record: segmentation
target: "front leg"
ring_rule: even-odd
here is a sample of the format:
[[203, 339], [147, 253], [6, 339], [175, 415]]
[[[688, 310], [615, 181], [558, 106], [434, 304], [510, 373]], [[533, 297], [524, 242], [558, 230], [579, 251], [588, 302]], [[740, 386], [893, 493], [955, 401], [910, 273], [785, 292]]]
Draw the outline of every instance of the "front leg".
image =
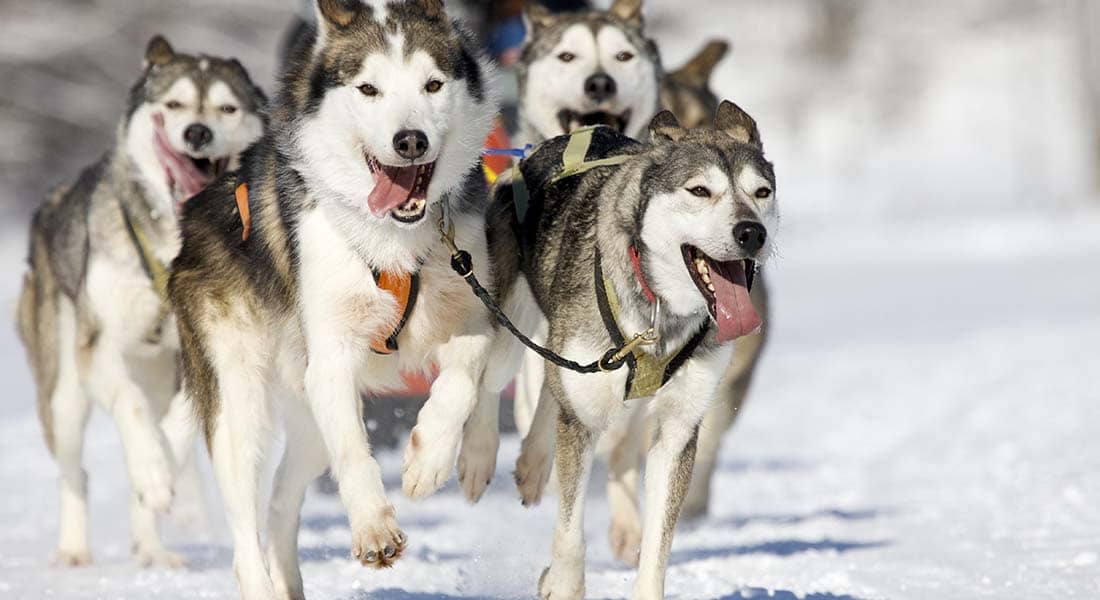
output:
[[568, 406], [562, 405], [558, 413], [557, 434], [557, 459], [560, 490], [558, 518], [553, 541], [551, 565], [541, 574], [538, 587], [540, 598], [558, 600], [583, 598], [585, 590], [584, 560], [586, 548], [583, 531], [584, 519], [584, 505], [593, 459], [594, 442], [597, 433], [584, 424]]
[[308, 365], [305, 376], [305, 388], [309, 403], [328, 454], [332, 473], [338, 484], [340, 497], [347, 511], [352, 532], [352, 555], [365, 566], [388, 567], [401, 555], [407, 538], [397, 525], [395, 511], [386, 498], [380, 467], [371, 454], [362, 416], [362, 401], [355, 385], [354, 370], [361, 358], [354, 348], [340, 342], [338, 337], [311, 331]]
[[652, 444], [646, 458], [645, 479], [645, 511], [638, 574], [632, 594], [634, 600], [664, 598], [664, 582], [673, 534], [692, 476], [700, 423], [712, 400], [716, 386], [730, 355], [728, 347], [709, 351], [705, 355], [689, 361], [653, 400], [652, 418], [655, 429]]
[[470, 417], [477, 402], [480, 382], [491, 340], [492, 332], [485, 313], [476, 309], [458, 333], [436, 348], [435, 356], [440, 372], [431, 387], [429, 398], [420, 412], [404, 454], [403, 492], [411, 498], [422, 498], [438, 490], [449, 478], [453, 468], [464, 425]]

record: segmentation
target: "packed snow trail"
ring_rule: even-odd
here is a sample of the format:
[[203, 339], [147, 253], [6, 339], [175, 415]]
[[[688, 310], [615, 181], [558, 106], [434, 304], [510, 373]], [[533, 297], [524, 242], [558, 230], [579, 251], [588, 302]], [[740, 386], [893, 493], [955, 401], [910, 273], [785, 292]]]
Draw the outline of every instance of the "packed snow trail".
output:
[[[1095, 371], [1100, 321], [1100, 215], [1078, 214], [977, 224], [931, 223], [880, 227], [878, 233], [844, 241], [841, 225], [790, 226], [781, 258], [766, 273], [775, 292], [773, 335], [750, 401], [722, 453], [709, 519], [682, 527], [675, 540], [666, 591], [674, 598], [811, 598], [820, 600], [890, 598], [1091, 598], [1100, 595], [1100, 397]], [[211, 478], [207, 478], [212, 527], [169, 527], [169, 539], [192, 563], [186, 571], [138, 570], [129, 558], [126, 479], [117, 435], [110, 421], [98, 411], [91, 424], [84, 463], [89, 472], [93, 567], [56, 569], [48, 563], [57, 530], [56, 469], [42, 442], [27, 368], [11, 327], [0, 338], [7, 392], [0, 427], [0, 592], [6, 598], [235, 598], [229, 544]], [[468, 506], [453, 481], [438, 495], [416, 504], [399, 496], [400, 452], [381, 455], [388, 487], [412, 546], [394, 570], [366, 570], [349, 557], [350, 532], [339, 500], [311, 492], [305, 504], [301, 541], [306, 592], [311, 600], [532, 597], [538, 574], [548, 561], [556, 498], [533, 509], [521, 508], [509, 474], [518, 450], [517, 439], [505, 438], [494, 482], [480, 505]], [[589, 541], [588, 596], [598, 598], [628, 596], [633, 572], [613, 562], [606, 543], [608, 516], [600, 485], [594, 485], [586, 527]], [[13, 304], [22, 251], [20, 235], [8, 235], [4, 244], [3, 304]], [[971, 233], [948, 253], [925, 251], [932, 239], [966, 226]]]

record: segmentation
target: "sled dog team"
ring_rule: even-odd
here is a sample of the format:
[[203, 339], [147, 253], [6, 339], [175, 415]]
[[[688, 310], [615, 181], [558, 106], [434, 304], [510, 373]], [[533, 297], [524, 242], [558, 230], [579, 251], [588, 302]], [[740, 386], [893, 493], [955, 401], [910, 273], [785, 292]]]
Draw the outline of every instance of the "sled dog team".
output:
[[[707, 81], [727, 47], [713, 42], [679, 71], [665, 72], [643, 24], [641, 0], [615, 0], [609, 10], [554, 14], [535, 3], [525, 9], [527, 35], [517, 67], [520, 105], [516, 145], [534, 144], [527, 156], [488, 188], [480, 153], [498, 112], [494, 68], [469, 33], [447, 16], [442, 0], [316, 0], [316, 26], [289, 62], [276, 95], [269, 101], [236, 60], [180, 53], [160, 36], [151, 39], [112, 148], [73, 182], [52, 192], [34, 216], [17, 322], [37, 384], [40, 420], [60, 471], [59, 564], [89, 563], [86, 476], [81, 464], [83, 434], [93, 400], [112, 416], [120, 432], [132, 488], [130, 512], [134, 556], [141, 564], [182, 565], [157, 534], [156, 515], [180, 496], [199, 494], [191, 449], [200, 432], [214, 467], [234, 545], [233, 568], [242, 599], [304, 599], [297, 544], [300, 510], [308, 484], [329, 468], [350, 521], [352, 555], [364, 565], [384, 568], [398, 561], [407, 545], [364, 428], [362, 392], [400, 389], [404, 372], [434, 372], [434, 381], [403, 454], [402, 492], [416, 499], [437, 491], [455, 471], [468, 500], [479, 500], [496, 471], [499, 393], [519, 373], [515, 415], [524, 440], [514, 475], [524, 504], [536, 503], [553, 479], [560, 500], [551, 561], [537, 582], [541, 598], [584, 597], [584, 503], [593, 460], [602, 453], [608, 462], [612, 552], [638, 569], [633, 597], [661, 598], [673, 531], [681, 513], [704, 514], [720, 439], [743, 400], [761, 347], [766, 297], [755, 267], [775, 252], [776, 181], [754, 120], [731, 101], [718, 102]], [[282, 417], [286, 442], [265, 514], [261, 510], [261, 480], [277, 414]], [[544, 361], [521, 344], [467, 284], [478, 281], [500, 313], [561, 360]], [[470, 274], [453, 264], [452, 245], [469, 254]], [[596, 372], [577, 372], [575, 363], [602, 365]]]

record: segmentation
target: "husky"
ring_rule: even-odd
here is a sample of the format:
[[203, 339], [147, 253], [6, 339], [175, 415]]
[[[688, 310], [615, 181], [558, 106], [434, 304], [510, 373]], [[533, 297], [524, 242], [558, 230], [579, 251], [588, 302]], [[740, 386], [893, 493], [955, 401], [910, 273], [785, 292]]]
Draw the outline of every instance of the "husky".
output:
[[[242, 598], [256, 600], [304, 598], [297, 544], [300, 511], [307, 485], [329, 467], [350, 520], [352, 556], [367, 567], [388, 567], [399, 559], [409, 540], [398, 524], [364, 428], [360, 392], [400, 388], [402, 371], [439, 370], [404, 453], [402, 485], [405, 494], [417, 499], [435, 491], [449, 479], [466, 420], [479, 396], [479, 381], [492, 335], [488, 312], [450, 267], [450, 253], [440, 239], [440, 227], [473, 252], [483, 278], [489, 266], [484, 215], [488, 195], [480, 165], [480, 149], [497, 113], [493, 68], [467, 32], [447, 17], [441, 0], [406, 0], [365, 4], [355, 0], [318, 0], [310, 50], [295, 55], [273, 104], [269, 131], [243, 158], [242, 168], [215, 183], [185, 206], [182, 249], [173, 264], [169, 290], [178, 321], [182, 349], [183, 385], [208, 444], [234, 543], [234, 571]], [[259, 480], [277, 409], [283, 417], [287, 441], [270, 500], [265, 552], [260, 545]]]
[[[556, 417], [556, 458], [560, 491], [552, 561], [539, 580], [541, 598], [580, 598], [584, 596], [584, 502], [596, 441], [617, 422], [630, 418], [639, 404], [647, 404], [654, 438], [646, 454], [645, 520], [642, 528], [639, 571], [633, 594], [634, 598], [661, 598], [672, 533], [690, 482], [700, 426], [732, 355], [734, 342], [763, 324], [748, 295], [755, 264], [775, 253], [774, 229], [778, 219], [773, 168], [765, 158], [755, 121], [729, 101], [720, 104], [712, 128], [684, 130], [670, 112], [659, 113], [650, 124], [650, 144], [638, 143], [607, 127], [593, 128], [585, 160], [589, 162], [623, 155], [619, 166], [596, 166], [577, 175], [559, 177], [572, 136], [556, 137], [539, 146], [519, 165], [531, 200], [524, 219], [517, 216], [512, 186], [497, 184], [489, 212], [491, 252], [496, 272], [496, 286], [509, 305], [533, 302], [549, 322], [547, 347], [560, 355], [583, 364], [600, 359], [638, 333], [656, 334], [656, 342], [629, 353], [626, 368], [585, 375], [548, 363], [539, 412], [552, 410]], [[516, 474], [525, 502], [532, 501], [549, 474], [549, 461], [534, 462], [521, 455]], [[525, 440], [523, 454], [532, 451]]]
[[[678, 68], [665, 72], [655, 43], [645, 35], [641, 0], [616, 0], [607, 11], [592, 10], [554, 15], [534, 2], [524, 12], [529, 34], [517, 66], [520, 85], [520, 139], [533, 144], [596, 122], [612, 126], [628, 136], [637, 137], [659, 107], [671, 111], [685, 129], [709, 126], [720, 102], [708, 83], [715, 68], [730, 51], [727, 42], [713, 39]], [[637, 475], [645, 444], [645, 418], [640, 413], [614, 426], [601, 442], [601, 452], [609, 461], [608, 497], [613, 513], [609, 536], [613, 554], [623, 562], [636, 567], [641, 533], [641, 522]], [[700, 517], [707, 512], [711, 479], [723, 434], [729, 429], [742, 406], [766, 338], [766, 330], [739, 342], [715, 403], [702, 428], [696, 472], [683, 510], [686, 517]], [[539, 413], [536, 408], [542, 387], [543, 359], [532, 353], [526, 353], [516, 380], [514, 413], [519, 434], [531, 437], [528, 444], [544, 448], [544, 452], [526, 454], [533, 461], [551, 460], [553, 437], [553, 419], [533, 422]], [[596, 106], [588, 81], [589, 77], [609, 77], [616, 95], [603, 101], [619, 118], [609, 118], [606, 111], [585, 112]], [[763, 277], [757, 277], [751, 296], [758, 310], [767, 317], [768, 299]], [[546, 320], [533, 319], [530, 330], [539, 341], [545, 338]], [[493, 407], [479, 407], [477, 414], [493, 414]], [[477, 490], [467, 490], [468, 500], [476, 500]], [[503, 388], [507, 379], [502, 377], [494, 385]], [[508, 362], [504, 358], [494, 357], [492, 363]], [[625, 64], [617, 59], [630, 55]], [[556, 69], [559, 79], [550, 78]]]
[[174, 460], [158, 425], [175, 391], [178, 343], [173, 322], [157, 289], [166, 264], [175, 256], [180, 243], [177, 217], [184, 203], [220, 172], [235, 167], [239, 153], [261, 134], [264, 124], [264, 96], [237, 60], [178, 53], [159, 35], [148, 43], [141, 77], [130, 90], [128, 110], [118, 126], [114, 146], [72, 184], [52, 192], [34, 216], [30, 234], [29, 264], [18, 306], [18, 327], [35, 378], [39, 413], [47, 445], [60, 467], [60, 531], [56, 563], [71, 566], [89, 564], [86, 475], [81, 464], [85, 428], [93, 400], [112, 416], [121, 435], [131, 485], [130, 512], [133, 555], [140, 564], [180, 565], [183, 559], [165, 549], [157, 532], [155, 511], [166, 511], [172, 499]]

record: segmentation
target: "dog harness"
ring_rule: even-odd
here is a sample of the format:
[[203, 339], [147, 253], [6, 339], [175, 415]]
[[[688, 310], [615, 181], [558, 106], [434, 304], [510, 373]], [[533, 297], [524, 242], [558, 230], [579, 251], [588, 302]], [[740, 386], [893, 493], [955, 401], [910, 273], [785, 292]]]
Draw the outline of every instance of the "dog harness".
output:
[[[624, 401], [653, 396], [690, 358], [707, 333], [708, 327], [705, 323], [687, 342], [680, 350], [659, 358], [639, 347], [634, 348], [626, 358], [628, 373], [624, 393]], [[599, 311], [604, 325], [613, 343], [617, 345], [625, 344], [626, 338], [618, 324], [621, 307], [612, 282], [602, 272], [600, 249], [596, 248], [594, 265], [594, 283]], [[640, 257], [635, 247], [631, 245], [630, 252], [636, 278], [650, 303], [656, 303], [656, 297], [644, 279], [640, 265]]]
[[119, 200], [119, 205], [122, 217], [129, 236], [136, 250], [143, 269], [151, 282], [160, 302], [156, 321], [154, 327], [146, 334], [145, 339], [149, 344], [157, 344], [161, 341], [163, 324], [171, 310], [168, 295], [168, 288], [169, 272], [165, 265], [155, 254], [148, 237], [145, 232], [135, 220], [123, 201]]
[[[378, 354], [391, 354], [398, 351], [397, 338], [406, 324], [415, 306], [419, 290], [419, 275], [415, 272], [411, 273], [379, 270], [372, 268], [372, 272], [375, 283], [380, 289], [393, 295], [397, 302], [398, 311], [401, 316], [391, 333], [387, 336], [373, 340], [370, 344], [371, 349]], [[235, 198], [242, 226], [241, 240], [246, 242], [250, 235], [251, 223], [247, 182], [242, 182], [235, 187]]]

